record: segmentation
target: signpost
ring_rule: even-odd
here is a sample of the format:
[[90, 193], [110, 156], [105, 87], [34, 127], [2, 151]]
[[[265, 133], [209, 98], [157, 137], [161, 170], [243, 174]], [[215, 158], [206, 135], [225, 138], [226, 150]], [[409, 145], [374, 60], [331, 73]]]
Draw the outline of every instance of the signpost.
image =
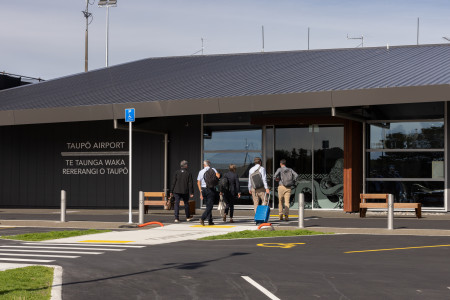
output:
[[128, 223], [132, 224], [132, 124], [135, 120], [135, 109], [133, 108], [127, 108], [129, 109], [125, 109], [125, 121], [129, 123], [129, 221]]

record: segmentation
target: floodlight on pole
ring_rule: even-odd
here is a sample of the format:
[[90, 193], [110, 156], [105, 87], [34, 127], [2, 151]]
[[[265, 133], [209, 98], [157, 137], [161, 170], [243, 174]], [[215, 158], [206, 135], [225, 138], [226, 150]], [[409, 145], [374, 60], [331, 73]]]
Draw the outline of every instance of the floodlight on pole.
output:
[[100, 7], [106, 7], [107, 10], [106, 15], [106, 67], [108, 67], [109, 63], [108, 49], [109, 43], [109, 8], [112, 7], [116, 7], [117, 5], [117, 0], [99, 0], [98, 5]]
[[89, 25], [92, 21], [93, 20], [92, 13], [89, 12], [89, 5], [91, 5], [94, 3], [90, 3], [89, 0], [86, 0], [86, 10], [82, 12], [86, 20], [85, 37], [85, 72], [89, 71], [88, 70], [88, 27]]

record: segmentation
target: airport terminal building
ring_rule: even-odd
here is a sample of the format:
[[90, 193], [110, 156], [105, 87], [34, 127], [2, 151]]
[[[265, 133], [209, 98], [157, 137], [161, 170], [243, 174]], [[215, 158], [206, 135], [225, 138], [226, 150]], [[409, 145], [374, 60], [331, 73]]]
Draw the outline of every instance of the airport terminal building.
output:
[[[124, 120], [126, 108], [136, 108], [136, 120], [133, 124], [133, 206], [138, 206], [138, 191], [164, 191], [170, 187], [171, 179], [181, 160], [189, 160], [189, 168], [196, 178], [204, 159], [209, 159], [220, 172], [226, 171], [230, 162], [237, 165], [243, 196], [236, 205], [241, 209], [253, 208], [247, 189], [248, 172], [256, 156], [262, 157], [274, 199], [277, 183], [273, 177], [282, 157], [299, 175], [294, 195], [304, 192], [307, 209], [331, 209], [349, 212], [358, 211], [359, 193], [393, 193], [396, 202], [421, 202], [424, 211], [449, 212], [448, 139], [448, 102], [450, 98], [450, 45], [431, 45], [319, 50], [155, 58], [151, 58], [38, 83], [0, 91], [0, 207], [59, 207], [60, 191], [66, 189], [69, 208], [128, 208], [129, 143], [128, 125]], [[292, 196], [292, 207], [297, 207], [297, 197]], [[203, 206], [196, 191], [197, 208]]]

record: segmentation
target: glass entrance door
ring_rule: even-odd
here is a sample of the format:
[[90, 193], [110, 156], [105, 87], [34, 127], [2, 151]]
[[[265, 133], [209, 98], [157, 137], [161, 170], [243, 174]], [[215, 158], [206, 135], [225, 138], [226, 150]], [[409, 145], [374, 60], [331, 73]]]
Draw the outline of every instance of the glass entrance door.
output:
[[[305, 197], [305, 208], [314, 209], [339, 209], [343, 208], [343, 144], [344, 131], [343, 126], [329, 125], [310, 125], [303, 127], [276, 128], [275, 133], [275, 152], [274, 171], [279, 167], [279, 161], [284, 158], [287, 162], [287, 166], [293, 169], [299, 175], [296, 187], [292, 189], [291, 198], [291, 208], [298, 208], [298, 193], [304, 193]], [[274, 193], [276, 199], [278, 185], [274, 179]], [[278, 201], [275, 201], [275, 205], [278, 206]]]

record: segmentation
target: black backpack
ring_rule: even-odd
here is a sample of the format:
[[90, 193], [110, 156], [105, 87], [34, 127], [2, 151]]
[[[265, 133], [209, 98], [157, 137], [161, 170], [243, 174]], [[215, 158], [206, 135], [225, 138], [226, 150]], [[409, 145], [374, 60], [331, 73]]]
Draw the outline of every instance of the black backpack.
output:
[[212, 168], [209, 168], [204, 174], [204, 178], [207, 188], [214, 188], [219, 183], [219, 179], [217, 178], [216, 173]]
[[219, 184], [219, 191], [223, 193], [225, 192], [229, 192], [230, 190], [230, 186], [229, 179], [226, 177], [224, 176], [220, 179]]
[[262, 175], [259, 170], [261, 167], [260, 165], [250, 176], [251, 186], [256, 190], [264, 187], [264, 183], [262, 177]]

